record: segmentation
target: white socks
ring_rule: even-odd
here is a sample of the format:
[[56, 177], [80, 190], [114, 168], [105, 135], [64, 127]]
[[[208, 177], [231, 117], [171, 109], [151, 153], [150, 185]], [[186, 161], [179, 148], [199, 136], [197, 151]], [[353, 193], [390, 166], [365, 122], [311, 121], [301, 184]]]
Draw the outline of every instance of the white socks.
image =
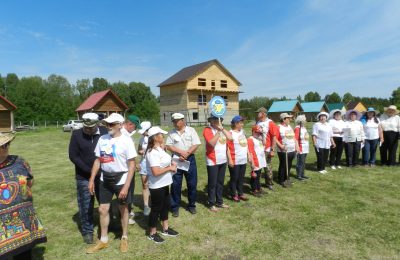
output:
[[105, 237], [101, 236], [100, 241], [104, 243], [107, 243], [108, 241], [108, 236], [103, 236]]

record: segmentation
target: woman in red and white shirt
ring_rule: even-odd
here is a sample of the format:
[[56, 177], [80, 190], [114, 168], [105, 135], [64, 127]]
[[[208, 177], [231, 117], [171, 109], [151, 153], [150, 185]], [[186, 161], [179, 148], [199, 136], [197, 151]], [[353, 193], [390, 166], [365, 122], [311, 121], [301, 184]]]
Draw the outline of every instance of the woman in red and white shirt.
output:
[[279, 181], [282, 187], [287, 187], [291, 185], [289, 178], [291, 166], [296, 153], [298, 150], [298, 146], [293, 129], [290, 125], [290, 121], [293, 116], [287, 113], [283, 113], [280, 115], [281, 123], [279, 126], [279, 131], [277, 136], [277, 140], [276, 142], [278, 147], [279, 167]]
[[217, 212], [219, 208], [228, 208], [228, 206], [223, 203], [223, 191], [225, 174], [226, 170], [227, 160], [227, 146], [226, 141], [232, 139], [230, 132], [224, 129], [220, 123], [223, 119], [219, 119], [216, 117], [210, 117], [208, 120], [211, 125], [203, 129], [203, 136], [205, 140], [206, 146], [206, 161], [208, 177], [208, 183], [207, 187], [208, 191], [208, 202], [211, 212]]
[[297, 159], [296, 170], [297, 176], [296, 178], [301, 181], [307, 179], [308, 179], [308, 177], [304, 175], [305, 167], [305, 163], [307, 155], [309, 152], [309, 135], [305, 126], [306, 120], [306, 119], [305, 115], [299, 115], [295, 120], [296, 126], [294, 131], [295, 133], [295, 140], [297, 141], [299, 149], [298, 148]]
[[244, 176], [246, 171], [247, 159], [247, 140], [245, 134], [243, 130], [243, 124], [244, 118], [238, 115], [233, 117], [231, 121], [231, 128], [230, 132], [232, 136], [232, 140], [228, 140], [228, 161], [230, 176], [230, 190], [232, 198], [235, 202], [240, 202], [241, 199], [245, 201], [249, 199], [243, 194], [243, 188]]
[[254, 125], [252, 128], [252, 136], [247, 139], [249, 155], [248, 154], [250, 164], [252, 169], [252, 172], [250, 182], [253, 196], [261, 196], [261, 187], [260, 180], [261, 170], [266, 167], [266, 163], [265, 150], [263, 143], [263, 132], [262, 128], [258, 125]]

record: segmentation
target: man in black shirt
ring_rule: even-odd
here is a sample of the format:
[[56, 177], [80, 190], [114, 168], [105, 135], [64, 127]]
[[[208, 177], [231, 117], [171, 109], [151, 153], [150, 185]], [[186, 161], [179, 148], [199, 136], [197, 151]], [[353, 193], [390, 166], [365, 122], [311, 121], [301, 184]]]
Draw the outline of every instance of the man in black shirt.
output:
[[[89, 179], [91, 175], [91, 169], [96, 158], [94, 151], [100, 136], [106, 134], [107, 132], [106, 128], [98, 126], [99, 119], [97, 114], [93, 113], [87, 113], [82, 116], [83, 122], [83, 129], [74, 130], [71, 136], [69, 147], [69, 157], [75, 166], [75, 173], [77, 189], [77, 196], [79, 211], [79, 215], [81, 226], [81, 232], [85, 243], [89, 244], [93, 244], [93, 231], [94, 227], [93, 223], [93, 219], [94, 197], [90, 194], [88, 189]], [[98, 193], [96, 189], [96, 198], [98, 198]]]

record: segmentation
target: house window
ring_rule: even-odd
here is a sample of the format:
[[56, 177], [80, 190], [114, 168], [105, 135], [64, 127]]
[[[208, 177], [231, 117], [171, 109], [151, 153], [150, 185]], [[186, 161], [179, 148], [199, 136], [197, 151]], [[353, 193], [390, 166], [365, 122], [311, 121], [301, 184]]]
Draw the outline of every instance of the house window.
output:
[[164, 121], [166, 120], [166, 115], [167, 114], [163, 113]]
[[193, 112], [192, 116], [193, 118], [193, 120], [198, 120], [198, 112]]
[[206, 105], [206, 95], [198, 95], [198, 105]]
[[221, 80], [221, 86], [220, 84], [221, 88], [227, 88], [227, 80]]
[[226, 105], [228, 106], [228, 96], [221, 96], [225, 101]]
[[215, 80], [212, 80], [211, 82], [211, 86], [215, 86]]
[[198, 86], [206, 86], [206, 79], [202, 78], [198, 78]]

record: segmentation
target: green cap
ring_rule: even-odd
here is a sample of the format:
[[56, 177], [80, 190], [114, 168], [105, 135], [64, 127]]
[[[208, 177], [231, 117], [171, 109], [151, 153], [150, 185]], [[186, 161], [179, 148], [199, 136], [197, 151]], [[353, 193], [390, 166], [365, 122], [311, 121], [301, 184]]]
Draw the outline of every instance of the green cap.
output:
[[134, 115], [130, 115], [126, 118], [131, 122], [134, 123], [136, 127], [136, 129], [141, 129], [140, 122], [140, 120], [138, 116]]

